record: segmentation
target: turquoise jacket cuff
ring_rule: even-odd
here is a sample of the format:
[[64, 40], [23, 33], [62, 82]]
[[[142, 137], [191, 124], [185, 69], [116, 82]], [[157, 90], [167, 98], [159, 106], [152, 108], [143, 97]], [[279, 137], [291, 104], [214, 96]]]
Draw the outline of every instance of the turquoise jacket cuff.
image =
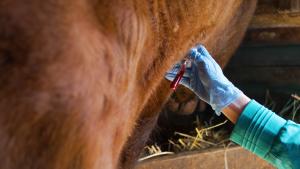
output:
[[232, 141], [240, 145], [246, 149], [261, 157], [261, 158], [265, 158], [270, 151], [275, 140], [281, 129], [287, 122], [286, 120], [278, 116], [273, 112], [263, 106], [255, 101], [251, 100], [243, 111], [236, 124], [230, 138]]

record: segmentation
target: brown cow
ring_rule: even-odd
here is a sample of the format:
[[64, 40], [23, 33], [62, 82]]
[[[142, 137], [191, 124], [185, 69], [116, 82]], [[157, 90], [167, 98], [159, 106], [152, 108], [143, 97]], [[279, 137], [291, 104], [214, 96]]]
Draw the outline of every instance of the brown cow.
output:
[[[217, 21], [216, 25], [207, 32], [207, 37], [203, 42], [201, 38], [194, 41], [204, 43], [209, 50], [221, 66], [224, 67], [227, 63], [232, 55], [239, 45], [243, 37], [247, 27], [254, 12], [256, 5], [257, 0], [246, 0], [244, 1], [226, 1], [231, 3], [227, 6], [224, 6], [223, 11], [226, 9], [232, 12], [228, 15], [224, 16]], [[125, 145], [120, 163], [121, 168], [131, 168], [135, 162], [144, 146], [152, 129], [155, 125], [158, 117], [157, 111], [158, 113], [172, 91], [171, 91], [165, 86], [169, 86], [169, 82], [163, 79], [160, 84], [153, 93], [149, 100], [147, 104], [144, 108], [138, 120], [135, 128], [133, 133], [128, 140], [126, 146]], [[188, 25], [186, 29], [189, 29]]]
[[[197, 42], [202, 42], [215, 52], [219, 51], [229, 43], [221, 43], [235, 39], [236, 31], [243, 33], [255, 5], [255, 0], [229, 0], [225, 1], [215, 0], [176, 1], [170, 0], [71, 0], [32, 0], [24, 1], [2, 0], [0, 4], [0, 148], [0, 169], [81, 169], [116, 168], [125, 142], [132, 133], [137, 120], [142, 112], [141, 121], [148, 118], [153, 122], [154, 117], [162, 103], [168, 95], [167, 86], [162, 82], [164, 73], [177, 61]], [[230, 22], [236, 26], [241, 17], [245, 19], [238, 28], [231, 28]], [[122, 157], [122, 165], [131, 166], [126, 161], [133, 161]], [[239, 37], [232, 42], [234, 50], [239, 41]], [[128, 145], [126, 150], [136, 148]], [[163, 91], [161, 96], [157, 95], [159, 91]], [[241, 9], [246, 10], [245, 15]]]

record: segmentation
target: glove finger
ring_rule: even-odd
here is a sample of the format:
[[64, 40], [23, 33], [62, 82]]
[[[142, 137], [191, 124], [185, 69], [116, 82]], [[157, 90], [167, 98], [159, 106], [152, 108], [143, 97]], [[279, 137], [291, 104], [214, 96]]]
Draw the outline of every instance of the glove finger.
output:
[[[182, 78], [179, 83], [180, 84], [191, 90], [190, 83], [190, 78], [186, 77], [182, 77]], [[165, 78], [170, 81], [174, 81], [172, 80], [174, 79], [176, 75], [168, 73], [165, 75]]]
[[[192, 63], [187, 65], [185, 72], [179, 84], [183, 85], [188, 88], [191, 89], [192, 89], [198, 86], [196, 84], [202, 83], [199, 81], [201, 80], [197, 80], [197, 83], [194, 83], [195, 79], [193, 78], [199, 78], [197, 69], [197, 65], [194, 63]], [[181, 65], [183, 64], [178, 63], [170, 70], [165, 74], [165, 78], [170, 81], [173, 81], [174, 79], [177, 75], [181, 68]], [[193, 85], [192, 83], [193, 80]]]
[[197, 48], [197, 52], [199, 52], [201, 56], [202, 57], [197, 57], [206, 64], [209, 64], [208, 67], [213, 68], [214, 68], [215, 72], [222, 73], [223, 75], [223, 72], [221, 68], [217, 62], [215, 60], [210, 54], [207, 50], [203, 45], [198, 45]]
[[197, 45], [198, 46], [192, 48], [189, 53], [189, 57], [194, 60], [199, 61], [197, 60], [201, 61], [201, 58], [204, 57], [208, 57], [212, 58], [212, 57], [205, 47], [202, 45], [201, 44]]
[[167, 71], [167, 73], [175, 73], [175, 74], [179, 71], [181, 67], [181, 63], [179, 62], [180, 63], [176, 63], [172, 68]]
[[197, 62], [199, 68], [203, 67], [209, 70], [209, 69], [213, 68], [218, 71], [221, 71], [222, 73], [222, 70], [215, 60], [214, 59], [203, 45], [197, 45], [195, 48], [191, 49], [190, 54], [190, 58]]
[[200, 63], [202, 61], [202, 57], [204, 57], [200, 54], [202, 53], [199, 53], [197, 47], [195, 47], [191, 49], [188, 55], [189, 59], [193, 60], [197, 62], [199, 61]]
[[212, 58], [212, 57], [205, 47], [202, 45], [200, 44], [196, 46], [197, 52], [200, 53], [201, 56]]

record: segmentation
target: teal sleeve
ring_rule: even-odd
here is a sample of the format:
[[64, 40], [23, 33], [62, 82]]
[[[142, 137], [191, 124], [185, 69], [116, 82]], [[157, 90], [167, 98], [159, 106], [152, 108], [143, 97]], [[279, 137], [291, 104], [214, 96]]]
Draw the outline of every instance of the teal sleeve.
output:
[[273, 112], [269, 110], [255, 101], [253, 99], [246, 107], [239, 118], [235, 126], [230, 139], [238, 144], [262, 158], [275, 166], [275, 167], [285, 169], [300, 169], [300, 125], [295, 123], [291, 121], [287, 121], [277, 115]]

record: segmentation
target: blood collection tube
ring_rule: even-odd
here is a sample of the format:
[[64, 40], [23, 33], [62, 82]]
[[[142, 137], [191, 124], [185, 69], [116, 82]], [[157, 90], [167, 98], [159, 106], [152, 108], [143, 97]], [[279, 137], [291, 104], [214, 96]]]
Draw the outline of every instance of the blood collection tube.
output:
[[179, 83], [181, 80], [185, 72], [187, 63], [189, 61], [185, 60], [183, 64], [181, 66], [180, 71], [179, 71], [174, 79], [171, 84], [170, 87], [172, 89], [175, 91], [177, 88], [179, 84]]

